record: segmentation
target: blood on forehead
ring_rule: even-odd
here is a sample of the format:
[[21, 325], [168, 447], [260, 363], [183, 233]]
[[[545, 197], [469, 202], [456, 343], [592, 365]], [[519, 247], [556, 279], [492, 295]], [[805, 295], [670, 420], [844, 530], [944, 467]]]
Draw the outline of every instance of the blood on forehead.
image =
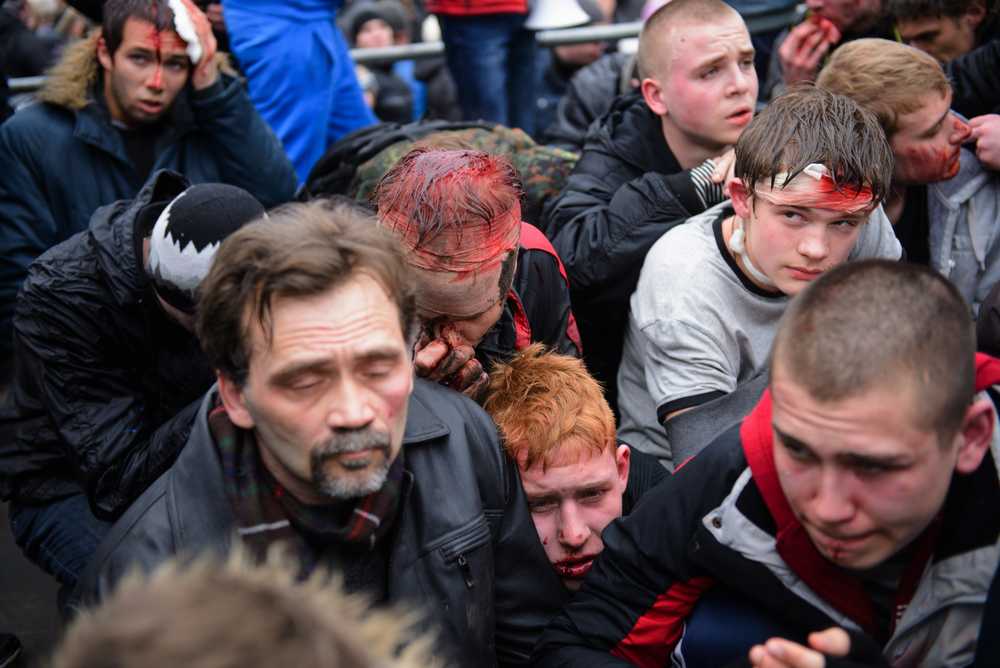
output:
[[825, 209], [839, 211], [850, 214], [858, 213], [871, 208], [873, 199], [872, 189], [864, 185], [860, 189], [850, 186], [840, 188], [825, 168], [819, 165], [811, 165], [788, 182], [786, 174], [775, 175], [774, 186], [765, 181], [757, 184], [755, 188], [755, 194], [775, 205]]

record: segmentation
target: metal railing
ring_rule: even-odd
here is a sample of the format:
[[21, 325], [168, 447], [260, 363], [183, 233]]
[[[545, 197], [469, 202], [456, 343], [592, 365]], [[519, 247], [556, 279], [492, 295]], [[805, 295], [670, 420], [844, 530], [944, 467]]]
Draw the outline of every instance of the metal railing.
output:
[[[641, 21], [607, 25], [542, 31], [536, 32], [536, 40], [540, 46], [547, 47], [593, 41], [611, 41], [638, 36], [642, 25]], [[356, 64], [367, 64], [393, 62], [400, 60], [415, 60], [436, 57], [444, 54], [444, 46], [441, 40], [380, 48], [353, 49], [349, 52]], [[804, 12], [804, 4], [765, 12], [743, 15], [751, 34], [770, 31], [798, 23]], [[8, 79], [8, 83], [12, 94], [32, 93], [44, 84], [45, 76]]]

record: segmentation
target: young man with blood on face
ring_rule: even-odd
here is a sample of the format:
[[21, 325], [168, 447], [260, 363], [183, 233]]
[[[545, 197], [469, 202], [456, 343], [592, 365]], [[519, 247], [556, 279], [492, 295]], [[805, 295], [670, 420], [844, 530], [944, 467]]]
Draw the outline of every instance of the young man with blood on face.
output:
[[590, 127], [582, 155], [560, 196], [546, 205], [544, 229], [566, 265], [588, 367], [607, 389], [609, 400], [615, 406], [616, 376], [627, 319], [627, 299], [635, 287], [640, 265], [650, 247], [665, 231], [724, 199], [720, 177], [712, 181], [717, 158], [733, 145], [752, 117], [758, 93], [752, 41], [740, 14], [720, 0], [674, 0], [650, 15], [640, 36], [638, 58], [641, 90], [618, 98], [600, 122]]
[[[972, 659], [985, 600], [1000, 552], [997, 414], [986, 390], [1000, 383], [1000, 360], [975, 355], [975, 337], [963, 298], [948, 281], [929, 268], [883, 260], [848, 263], [820, 277], [791, 303], [779, 326], [771, 357], [769, 388], [749, 415], [652, 491], [629, 516], [611, 523], [603, 534], [605, 548], [578, 593], [549, 626], [536, 651], [535, 666], [598, 665], [664, 666], [675, 651], [689, 666], [721, 666], [746, 656], [756, 668], [815, 668], [827, 665], [968, 666]], [[832, 655], [846, 656], [843, 664], [830, 661]], [[692, 659], [713, 654], [711, 663]]]
[[669, 475], [654, 458], [616, 440], [614, 417], [600, 387], [579, 359], [546, 351], [541, 344], [533, 344], [506, 363], [499, 363], [492, 368], [484, 407], [500, 428], [506, 451], [517, 464], [535, 528], [546, 555], [568, 591], [576, 591], [603, 547], [600, 534], [611, 521], [630, 512], [643, 494]]
[[809, 0], [806, 4], [810, 12], [805, 21], [785, 31], [776, 38], [766, 80], [761, 88], [761, 99], [768, 100], [775, 98], [790, 86], [801, 83], [814, 81], [827, 56], [840, 44], [864, 37], [894, 38], [893, 22], [885, 11], [884, 0]]
[[244, 188], [268, 208], [292, 198], [295, 187], [294, 172], [277, 139], [253, 108], [238, 78], [221, 73], [210, 23], [191, 0], [109, 0], [104, 4], [102, 31], [68, 49], [38, 95], [41, 102], [18, 113], [0, 127], [0, 277], [0, 359], [10, 356], [10, 324], [16, 295], [32, 260], [50, 247], [85, 229], [91, 216], [99, 207], [135, 197], [151, 173], [163, 167], [181, 173], [192, 183], [220, 182]]
[[933, 57], [912, 47], [885, 40], [856, 40], [837, 50], [819, 76], [818, 85], [851, 98], [877, 116], [888, 137], [896, 161], [892, 188], [885, 207], [910, 261], [931, 265], [953, 282], [976, 313], [993, 285], [1000, 281], [1000, 200], [1000, 175], [983, 167], [973, 152], [962, 147], [972, 134], [969, 124], [950, 110], [952, 90], [946, 77]]
[[[650, 249], [630, 304], [631, 310], [619, 378], [620, 437], [634, 447], [659, 457], [666, 467], [681, 463], [746, 414], [764, 386], [765, 364], [778, 321], [789, 300], [822, 273], [850, 259], [877, 257], [899, 258], [900, 247], [879, 206], [891, 181], [892, 155], [877, 119], [847, 98], [809, 87], [782, 95], [755, 118], [736, 144], [735, 181], [729, 185], [733, 198], [669, 231]], [[863, 229], [881, 223], [880, 237], [865, 239]]]
[[533, 342], [541, 342], [561, 353], [579, 356], [581, 349], [562, 263], [548, 241], [536, 228], [522, 221], [520, 203], [521, 185], [516, 171], [505, 158], [476, 151], [456, 150], [430, 150], [417, 148], [405, 155], [380, 181], [375, 193], [379, 222], [401, 240], [418, 282], [418, 309], [422, 330], [416, 345], [414, 362], [418, 376], [441, 382], [476, 399], [490, 381], [485, 371], [495, 360], [504, 360]]

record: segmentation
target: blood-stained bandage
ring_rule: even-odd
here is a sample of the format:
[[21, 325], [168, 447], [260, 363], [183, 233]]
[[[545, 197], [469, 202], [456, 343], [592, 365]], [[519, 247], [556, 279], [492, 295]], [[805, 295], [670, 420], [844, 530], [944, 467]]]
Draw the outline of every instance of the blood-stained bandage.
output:
[[202, 58], [203, 52], [193, 21], [187, 8], [181, 0], [168, 0], [168, 5], [173, 13], [174, 19], [174, 25], [177, 33], [186, 42], [186, 51], [192, 63], [196, 66]]
[[868, 186], [862, 186], [859, 190], [852, 187], [841, 188], [837, 185], [826, 166], [816, 163], [811, 163], [792, 179], [786, 171], [775, 175], [772, 182], [761, 181], [755, 184], [754, 195], [775, 205], [825, 209], [839, 211], [849, 214], [860, 213], [873, 207], [873, 192]]

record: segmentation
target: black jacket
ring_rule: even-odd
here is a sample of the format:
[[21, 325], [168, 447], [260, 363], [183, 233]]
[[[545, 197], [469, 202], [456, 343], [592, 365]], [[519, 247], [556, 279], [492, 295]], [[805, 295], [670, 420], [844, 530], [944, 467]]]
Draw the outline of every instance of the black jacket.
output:
[[1000, 113], [1000, 33], [994, 38], [985, 42], [977, 48], [947, 63], [944, 68], [952, 83], [953, 91], [952, 108], [968, 118], [991, 113]]
[[617, 370], [621, 357], [630, 296], [635, 289], [644, 258], [651, 246], [671, 227], [704, 210], [691, 180], [690, 170], [682, 170], [666, 143], [658, 116], [654, 115], [637, 92], [618, 98], [607, 115], [591, 128], [583, 154], [559, 197], [547, 206], [544, 231], [561, 257], [569, 278], [572, 302], [583, 342], [585, 359], [591, 372], [607, 386], [609, 399], [614, 407]]
[[568, 150], [579, 151], [583, 150], [588, 130], [594, 121], [605, 116], [617, 96], [630, 92], [634, 87], [631, 82], [635, 76], [635, 54], [612, 53], [603, 56], [594, 62], [578, 70], [561, 92], [562, 96], [556, 108], [554, 120], [544, 130], [541, 139], [542, 143], [552, 144]]
[[187, 181], [173, 172], [161, 172], [131, 201], [123, 201], [98, 209], [88, 229], [51, 249], [33, 263], [18, 302], [14, 322], [16, 350], [15, 376], [0, 427], [0, 496], [27, 504], [45, 502], [86, 490], [96, 515], [114, 519], [170, 465], [187, 437], [200, 397], [215, 379], [193, 335], [164, 314], [153, 295], [140, 262], [142, 231], [136, 234], [141, 209], [152, 202], [168, 201], [188, 187]]
[[[408, 492], [402, 499], [388, 565], [387, 603], [407, 603], [429, 612], [430, 621], [441, 629], [441, 658], [454, 659], [451, 665], [473, 667], [524, 663], [544, 626], [566, 596], [539, 543], [513, 462], [503, 455], [493, 423], [481, 409], [462, 395], [433, 383], [417, 379], [411, 396], [403, 443]], [[201, 404], [191, 436], [177, 462], [142, 495], [110, 532], [82, 578], [74, 599], [91, 603], [103, 598], [130, 566], [148, 569], [177, 553], [227, 549], [233, 540], [235, 519], [222, 485], [223, 474], [207, 423], [206, 409], [214, 400], [214, 389]]]

